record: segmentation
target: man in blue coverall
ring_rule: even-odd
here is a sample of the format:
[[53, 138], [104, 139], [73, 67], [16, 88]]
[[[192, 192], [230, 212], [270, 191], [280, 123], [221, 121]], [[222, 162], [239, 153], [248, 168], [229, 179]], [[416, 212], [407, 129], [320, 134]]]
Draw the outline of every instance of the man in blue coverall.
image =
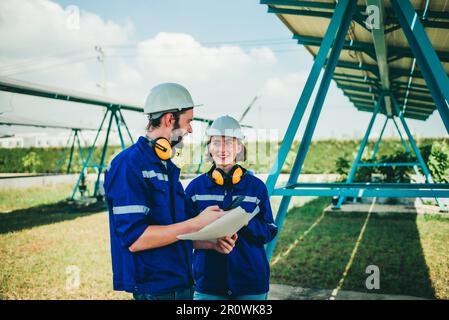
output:
[[[105, 180], [104, 185], [109, 214], [113, 283], [114, 290], [132, 292], [135, 299], [167, 300], [172, 299], [191, 299], [193, 282], [191, 270], [192, 260], [192, 241], [178, 241], [177, 235], [195, 232], [222, 216], [224, 212], [217, 206], [209, 206], [199, 215], [193, 218], [189, 214], [185, 205], [186, 199], [184, 190], [179, 180], [180, 169], [170, 160], [174, 152], [172, 146], [180, 143], [183, 136], [192, 132], [191, 124], [194, 105], [189, 92], [181, 85], [173, 83], [163, 83], [153, 88], [145, 100], [144, 111], [149, 117], [146, 136], [141, 136], [135, 144], [123, 151], [112, 160], [109, 170], [105, 172]], [[235, 244], [233, 239], [227, 237], [219, 240], [216, 250], [225, 254], [230, 253]]]

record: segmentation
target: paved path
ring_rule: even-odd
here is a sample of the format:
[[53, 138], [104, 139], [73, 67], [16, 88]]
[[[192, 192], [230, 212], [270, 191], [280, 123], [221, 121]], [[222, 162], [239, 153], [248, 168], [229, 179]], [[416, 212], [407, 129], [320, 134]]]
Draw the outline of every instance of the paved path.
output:
[[[269, 300], [328, 300], [332, 293], [333, 289], [313, 289], [277, 284], [270, 284]], [[366, 293], [351, 291], [340, 291], [336, 297], [336, 300], [424, 300], [423, 298], [410, 296], [385, 294]]]

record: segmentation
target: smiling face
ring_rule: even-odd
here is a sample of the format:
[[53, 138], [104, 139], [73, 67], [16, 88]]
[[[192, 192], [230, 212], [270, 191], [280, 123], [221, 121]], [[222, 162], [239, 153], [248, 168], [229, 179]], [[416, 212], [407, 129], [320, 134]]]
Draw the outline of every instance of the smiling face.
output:
[[219, 167], [227, 166], [235, 164], [237, 155], [241, 152], [243, 147], [241, 143], [237, 139], [233, 137], [219, 136], [212, 136], [209, 145], [209, 152], [215, 164]]

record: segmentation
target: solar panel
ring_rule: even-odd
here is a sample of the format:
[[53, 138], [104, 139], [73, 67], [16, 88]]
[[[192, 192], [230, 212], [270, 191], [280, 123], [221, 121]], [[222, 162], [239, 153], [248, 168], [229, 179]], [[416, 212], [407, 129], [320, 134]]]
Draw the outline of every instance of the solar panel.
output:
[[[394, 14], [389, 1], [376, 0], [358, 1], [358, 10], [352, 22], [333, 77], [336, 84], [343, 92], [358, 110], [372, 112], [379, 93], [383, 90], [390, 90], [400, 105], [405, 117], [420, 120], [426, 120], [436, 108], [431, 95], [418, 65], [416, 64], [406, 38]], [[293, 34], [293, 38], [302, 45], [315, 57], [317, 53], [337, 3], [331, 0], [309, 1], [296, 1], [290, 0], [278, 1], [262, 0], [261, 4], [268, 4], [268, 12], [275, 13]], [[411, 1], [447, 74], [449, 74], [449, 1], [416, 1]], [[388, 96], [380, 112], [389, 115], [395, 114]], [[376, 12], [370, 5], [376, 6], [379, 10], [379, 16], [375, 16]]]

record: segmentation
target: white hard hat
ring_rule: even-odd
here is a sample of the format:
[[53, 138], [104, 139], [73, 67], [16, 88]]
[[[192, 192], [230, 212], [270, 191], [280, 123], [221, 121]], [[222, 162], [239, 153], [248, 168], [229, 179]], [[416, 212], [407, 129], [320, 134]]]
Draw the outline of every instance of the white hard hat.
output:
[[144, 113], [150, 114], [153, 118], [157, 118], [164, 113], [172, 111], [180, 111], [184, 109], [198, 106], [200, 105], [195, 105], [190, 94], [186, 88], [176, 83], [162, 83], [152, 88], [145, 100], [144, 107]]
[[206, 130], [206, 134], [208, 137], [213, 136], [221, 136], [234, 137], [241, 140], [244, 139], [244, 135], [242, 131], [241, 127], [237, 120], [227, 115], [226, 116], [222, 116], [213, 121], [210, 127]]

